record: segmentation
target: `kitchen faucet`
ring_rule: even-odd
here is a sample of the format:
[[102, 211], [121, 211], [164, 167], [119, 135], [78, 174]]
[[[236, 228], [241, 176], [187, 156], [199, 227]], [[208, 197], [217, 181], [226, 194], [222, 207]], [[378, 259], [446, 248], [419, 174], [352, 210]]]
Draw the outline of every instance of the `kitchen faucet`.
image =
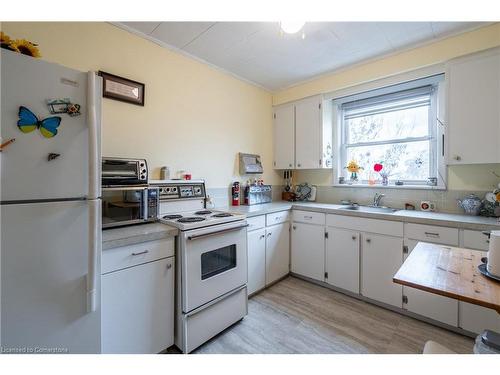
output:
[[375, 193], [373, 200], [373, 207], [380, 207], [380, 203], [381, 199], [385, 196], [385, 194]]

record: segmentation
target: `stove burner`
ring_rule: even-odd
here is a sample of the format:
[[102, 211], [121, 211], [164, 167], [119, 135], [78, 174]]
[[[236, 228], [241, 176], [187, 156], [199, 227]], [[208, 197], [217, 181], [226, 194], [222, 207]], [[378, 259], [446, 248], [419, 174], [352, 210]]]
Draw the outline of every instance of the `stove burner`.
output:
[[203, 221], [206, 219], [202, 217], [184, 217], [177, 220], [177, 221], [181, 223], [191, 223], [196, 222]]
[[206, 210], [201, 210], [203, 211], [199, 211], [195, 212], [195, 215], [207, 215], [212, 213], [212, 211]]
[[212, 217], [220, 218], [233, 216], [233, 215], [229, 213], [223, 213], [225, 212], [221, 213], [220, 213], [212, 215]]
[[169, 220], [182, 218], [182, 215], [177, 214], [173, 214], [171, 215], [167, 215], [163, 216], [163, 219]]

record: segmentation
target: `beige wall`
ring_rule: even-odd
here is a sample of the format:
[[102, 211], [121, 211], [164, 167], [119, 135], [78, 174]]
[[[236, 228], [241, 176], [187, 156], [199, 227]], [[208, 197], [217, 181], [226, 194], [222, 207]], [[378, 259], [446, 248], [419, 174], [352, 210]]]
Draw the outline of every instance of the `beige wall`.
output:
[[191, 172], [194, 178], [206, 178], [208, 187], [226, 187], [235, 179], [243, 179], [238, 176], [237, 152], [259, 153], [263, 156], [266, 182], [275, 184], [280, 181], [277, 174], [272, 169], [272, 98], [270, 93], [214, 69], [208, 66], [157, 45], [106, 23], [2, 23], [2, 30], [14, 38], [26, 38], [39, 44], [43, 59], [81, 70], [101, 70], [146, 83], [145, 108], [103, 98], [103, 155], [126, 157], [144, 157], [148, 159], [154, 178], [159, 178], [159, 167], [166, 165], [174, 171], [181, 169]]
[[[445, 61], [457, 56], [500, 45], [500, 23], [376, 60], [331, 74], [271, 95], [267, 92], [188, 58], [105, 23], [2, 23], [2, 30], [14, 38], [26, 38], [38, 43], [44, 59], [82, 70], [103, 70], [146, 83], [146, 104], [144, 108], [107, 99], [103, 100], [103, 154], [115, 156], [145, 157], [149, 160], [154, 178], [158, 177], [160, 165], [169, 165], [173, 171], [180, 169], [190, 170], [195, 178], [206, 178], [208, 187], [224, 187], [238, 177], [236, 156], [238, 151], [259, 153], [263, 156], [266, 181], [273, 184], [281, 182], [278, 174], [272, 170], [272, 136], [271, 103], [278, 104], [312, 95], [331, 91]], [[460, 166], [449, 168], [449, 188], [453, 190], [482, 190], [491, 188], [500, 180], [490, 172], [500, 173], [500, 165], [479, 165], [475, 166]], [[331, 185], [332, 176], [330, 171], [310, 171], [297, 173], [297, 179], [321, 185]]]
[[[489, 26], [405, 51], [361, 64], [332, 73], [276, 93], [273, 96], [273, 104], [276, 105], [313, 95], [325, 93], [405, 72], [447, 61], [448, 60], [463, 55], [494, 47], [500, 46], [500, 23], [496, 23]], [[488, 165], [462, 166], [448, 167], [448, 189], [453, 190], [487, 190], [496, 186], [500, 179], [490, 172], [494, 171], [500, 176], [500, 165], [496, 164]], [[332, 174], [328, 171], [302, 171], [295, 174], [299, 181], [307, 181], [314, 184], [327, 186], [332, 184]]]

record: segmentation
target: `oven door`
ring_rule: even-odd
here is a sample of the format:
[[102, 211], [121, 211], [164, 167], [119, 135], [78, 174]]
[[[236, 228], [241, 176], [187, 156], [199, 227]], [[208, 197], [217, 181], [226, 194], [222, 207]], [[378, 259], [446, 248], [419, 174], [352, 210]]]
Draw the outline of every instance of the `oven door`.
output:
[[244, 221], [241, 221], [183, 232], [180, 237], [181, 247], [181, 261], [182, 269], [181, 273], [182, 303], [183, 312], [187, 313], [247, 283], [247, 228], [248, 224]]

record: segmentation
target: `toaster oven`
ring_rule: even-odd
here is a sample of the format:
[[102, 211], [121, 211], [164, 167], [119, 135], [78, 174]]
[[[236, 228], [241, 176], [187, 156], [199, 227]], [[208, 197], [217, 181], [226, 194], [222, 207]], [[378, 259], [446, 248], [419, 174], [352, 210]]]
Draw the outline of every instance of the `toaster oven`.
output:
[[102, 157], [102, 186], [105, 187], [121, 186], [140, 185], [147, 185], [148, 181], [148, 169], [146, 159], [134, 159], [118, 158]]

